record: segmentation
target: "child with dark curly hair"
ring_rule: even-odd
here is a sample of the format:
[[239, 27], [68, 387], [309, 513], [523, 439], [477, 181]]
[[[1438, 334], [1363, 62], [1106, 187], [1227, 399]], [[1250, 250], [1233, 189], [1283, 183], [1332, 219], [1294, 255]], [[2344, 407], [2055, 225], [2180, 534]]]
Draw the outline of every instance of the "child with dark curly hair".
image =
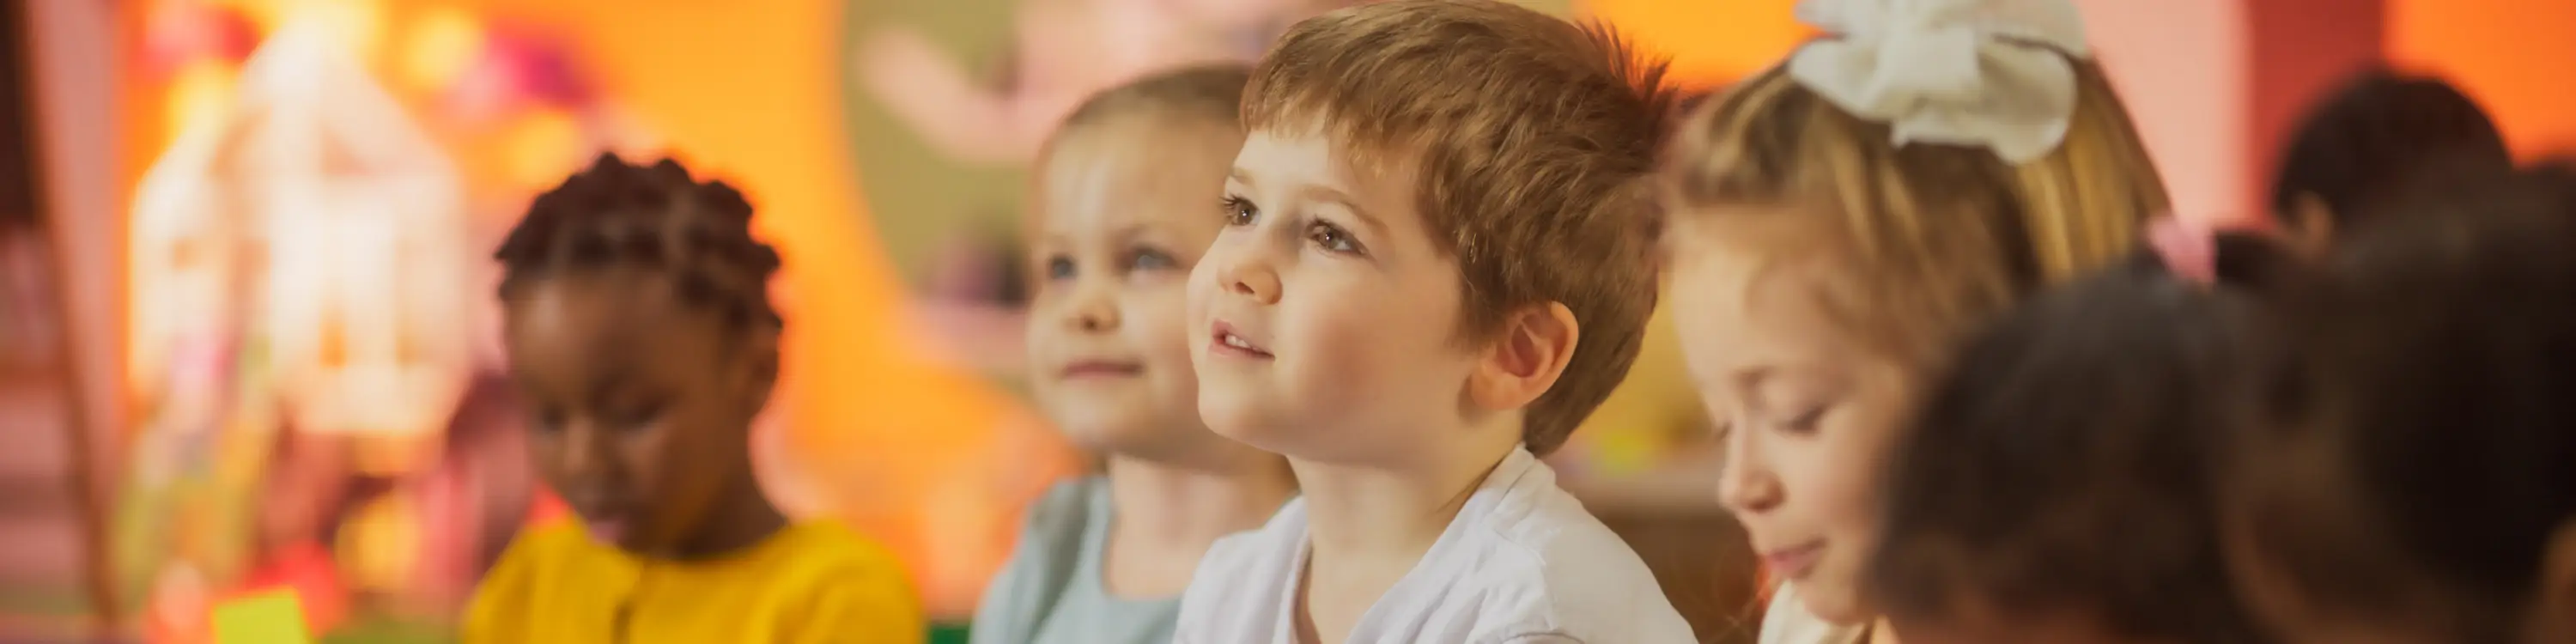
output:
[[720, 182], [699, 183], [673, 160], [644, 167], [605, 154], [593, 166], [539, 197], [496, 254], [503, 265], [504, 337], [512, 373], [530, 414], [530, 454], [542, 479], [572, 507], [575, 517], [525, 531], [483, 581], [465, 619], [465, 643], [532, 642], [919, 642], [924, 632], [921, 610], [896, 560], [880, 547], [836, 523], [791, 521], [763, 495], [752, 470], [748, 433], [777, 380], [780, 318], [765, 286], [781, 262], [775, 250], [750, 235], [751, 207], [740, 193]]

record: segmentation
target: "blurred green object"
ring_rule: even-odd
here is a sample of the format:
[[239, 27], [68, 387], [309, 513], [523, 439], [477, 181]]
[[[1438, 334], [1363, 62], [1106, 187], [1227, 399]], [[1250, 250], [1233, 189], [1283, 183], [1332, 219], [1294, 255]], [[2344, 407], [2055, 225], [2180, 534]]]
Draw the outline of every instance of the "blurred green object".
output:
[[932, 624], [930, 630], [928, 640], [929, 644], [964, 644], [969, 641], [969, 624]]

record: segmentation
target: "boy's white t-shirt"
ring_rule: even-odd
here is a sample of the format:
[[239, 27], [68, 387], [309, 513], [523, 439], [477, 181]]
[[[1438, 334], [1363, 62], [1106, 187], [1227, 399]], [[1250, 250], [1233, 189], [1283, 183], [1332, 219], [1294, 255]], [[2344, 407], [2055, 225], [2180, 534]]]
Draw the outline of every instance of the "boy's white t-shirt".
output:
[[[1637, 554], [1557, 485], [1552, 470], [1525, 450], [1517, 448], [1490, 473], [1430, 549], [1358, 619], [1345, 641], [1355, 644], [1497, 644], [1501, 643], [1682, 644], [1697, 642], [1688, 625], [1672, 607]], [[1222, 538], [1205, 554], [1183, 596], [1174, 644], [1296, 644], [1295, 600], [1310, 549], [1305, 498], [1292, 501], [1259, 530]]]

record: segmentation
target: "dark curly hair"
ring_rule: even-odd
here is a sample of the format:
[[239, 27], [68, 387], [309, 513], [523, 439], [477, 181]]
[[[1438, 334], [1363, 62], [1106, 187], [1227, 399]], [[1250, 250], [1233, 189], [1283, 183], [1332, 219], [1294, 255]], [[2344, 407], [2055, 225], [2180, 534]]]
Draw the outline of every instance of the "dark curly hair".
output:
[[2576, 519], [2576, 387], [2576, 174], [2558, 166], [2452, 185], [2391, 204], [2390, 224], [2357, 237], [2273, 308], [2295, 342], [2267, 379], [2253, 440], [2227, 466], [2241, 476], [2276, 467], [2276, 445], [2319, 444], [2336, 459], [2337, 479], [2308, 484], [2352, 496], [2363, 526], [2306, 523], [2301, 513], [2266, 506], [2248, 514], [2252, 539], [2314, 603], [2348, 615], [2387, 614], [2402, 608], [2427, 586], [2457, 597], [2465, 608], [2488, 613], [2446, 624], [2457, 642], [2508, 642], [2517, 612], [2538, 592], [2550, 535]]
[[2404, 193], [2433, 174], [2500, 172], [2510, 168], [2513, 159], [2495, 123], [2474, 100], [2450, 84], [2435, 78], [2402, 75], [2385, 69], [2369, 69], [2348, 78], [2307, 113], [2283, 148], [2270, 195], [2273, 212], [2289, 212], [2305, 197], [2322, 200], [2339, 231], [2370, 222], [2378, 210], [2367, 206]]
[[1883, 540], [1869, 571], [1873, 591], [1891, 618], [1940, 619], [1969, 597], [2013, 616], [2082, 615], [2118, 635], [2221, 644], [2267, 641], [2238, 603], [2224, 566], [2206, 470], [2212, 444], [2252, 416], [2237, 380], [2264, 333], [2253, 298], [2233, 286], [2245, 273], [2292, 260], [2287, 250], [2233, 236], [2220, 241], [2221, 287], [2213, 290], [2175, 277], [2151, 253], [2038, 295], [1975, 335], [1935, 385], [1893, 455], [1884, 483]]
[[629, 164], [612, 153], [604, 153], [589, 167], [536, 199], [493, 256], [506, 270], [499, 292], [505, 298], [531, 280], [555, 274], [619, 267], [658, 271], [669, 275], [683, 301], [709, 308], [737, 324], [780, 328], [784, 323], [768, 297], [767, 282], [782, 264], [775, 249], [753, 237], [748, 224], [754, 210], [740, 192], [720, 181], [697, 182], [680, 163], [666, 158], [649, 167]]

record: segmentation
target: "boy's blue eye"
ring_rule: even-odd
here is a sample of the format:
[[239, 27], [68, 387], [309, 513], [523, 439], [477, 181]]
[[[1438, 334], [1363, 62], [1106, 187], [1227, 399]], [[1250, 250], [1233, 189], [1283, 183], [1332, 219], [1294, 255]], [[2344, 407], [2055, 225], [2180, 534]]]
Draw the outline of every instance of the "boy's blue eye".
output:
[[1309, 234], [1310, 239], [1323, 249], [1329, 252], [1349, 254], [1356, 254], [1360, 252], [1360, 247], [1357, 241], [1346, 231], [1330, 224], [1318, 223], [1313, 226]]
[[1075, 264], [1068, 258], [1058, 256], [1047, 259], [1045, 265], [1046, 277], [1051, 280], [1069, 279], [1075, 275]]
[[1238, 196], [1228, 195], [1221, 202], [1227, 225], [1232, 226], [1243, 226], [1251, 224], [1258, 214], [1258, 209], [1247, 200]]

